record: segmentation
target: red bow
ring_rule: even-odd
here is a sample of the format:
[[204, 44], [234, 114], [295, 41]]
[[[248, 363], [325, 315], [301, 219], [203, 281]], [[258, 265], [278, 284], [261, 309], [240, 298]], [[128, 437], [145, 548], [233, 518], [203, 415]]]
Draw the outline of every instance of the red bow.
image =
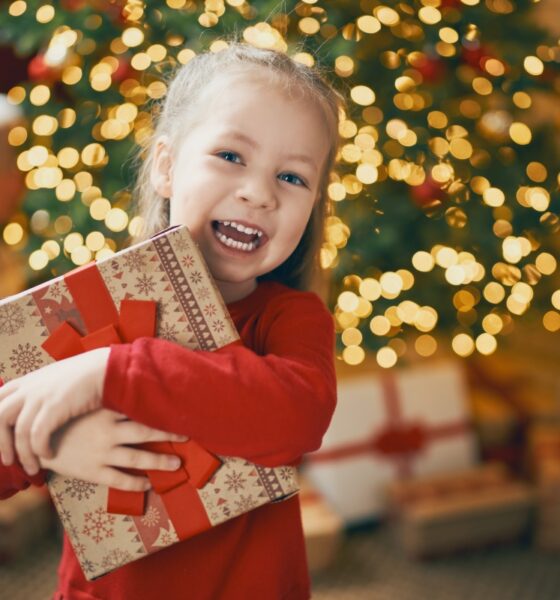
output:
[[[52, 332], [42, 346], [46, 352], [57, 361], [94, 349], [121, 343], [129, 343], [140, 337], [154, 337], [156, 329], [156, 301], [122, 300], [119, 313], [116, 309], [110, 294], [95, 264], [91, 264], [68, 273], [64, 278], [88, 331], [87, 335], [82, 335], [66, 321]], [[155, 492], [160, 494], [180, 538], [184, 538], [208, 527], [208, 520], [202, 508], [195, 488], [202, 488], [222, 463], [193, 440], [179, 443], [163, 442], [142, 444], [142, 448], [150, 451], [177, 455], [182, 461], [181, 467], [175, 471], [146, 471]], [[132, 515], [144, 514], [145, 494], [141, 492], [128, 492], [109, 488], [107, 508], [108, 512]], [[184, 519], [188, 511], [188, 522]]]

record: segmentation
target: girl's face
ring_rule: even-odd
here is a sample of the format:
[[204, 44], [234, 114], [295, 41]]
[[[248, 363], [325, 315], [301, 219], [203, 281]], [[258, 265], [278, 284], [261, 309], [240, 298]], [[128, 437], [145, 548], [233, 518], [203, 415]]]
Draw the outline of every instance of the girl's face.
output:
[[151, 180], [157, 192], [170, 200], [170, 225], [183, 224], [187, 226], [202, 252], [227, 303], [243, 298], [255, 289], [257, 277], [272, 271], [290, 256], [299, 242], [319, 195], [323, 171], [329, 148], [327, 129], [320, 109], [307, 100], [290, 98], [279, 87], [262, 85], [249, 75], [242, 79], [236, 78], [208, 104], [202, 119], [182, 137], [179, 148], [172, 148], [164, 137], [158, 143]]

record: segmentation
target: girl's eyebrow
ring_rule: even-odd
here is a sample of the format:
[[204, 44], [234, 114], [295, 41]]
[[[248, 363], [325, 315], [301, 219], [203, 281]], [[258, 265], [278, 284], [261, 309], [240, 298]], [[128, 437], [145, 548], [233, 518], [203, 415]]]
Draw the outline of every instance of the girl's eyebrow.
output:
[[[261, 146], [258, 142], [241, 131], [232, 130], [226, 132], [226, 135], [234, 139], [236, 139], [249, 145], [253, 147], [254, 149], [259, 150]], [[296, 160], [307, 163], [313, 168], [317, 170], [317, 165], [314, 159], [310, 156], [303, 154], [293, 153], [286, 156], [285, 158], [289, 160], [291, 159]]]

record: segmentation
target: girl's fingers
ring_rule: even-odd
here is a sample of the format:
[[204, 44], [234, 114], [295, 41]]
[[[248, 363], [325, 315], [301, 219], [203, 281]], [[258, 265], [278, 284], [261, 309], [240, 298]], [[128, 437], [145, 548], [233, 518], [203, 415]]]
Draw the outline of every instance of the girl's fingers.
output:
[[14, 442], [12, 428], [17, 418], [22, 401], [18, 402], [17, 398], [13, 398], [3, 400], [0, 404], [0, 456], [4, 465], [9, 467], [14, 461]]
[[157, 430], [136, 422], [123, 420], [118, 422], [118, 434], [116, 444], [138, 444], [148, 442], [166, 441], [183, 442], [189, 439], [187, 436]]
[[14, 440], [15, 448], [22, 466], [28, 475], [34, 475], [39, 471], [40, 467], [38, 460], [31, 447], [31, 429], [36, 413], [36, 408], [24, 405], [17, 418], [14, 433], [15, 433]]
[[51, 437], [55, 430], [51, 430], [49, 426], [48, 419], [49, 408], [44, 405], [37, 413], [33, 422], [30, 433], [30, 443], [32, 451], [37, 457], [52, 458], [54, 454], [51, 445]]
[[53, 404], [50, 406], [45, 405], [37, 414], [34, 421], [32, 434], [33, 440], [33, 446], [35, 453], [39, 456], [52, 457], [52, 451], [50, 447], [50, 440], [53, 433], [60, 427], [66, 424], [72, 415], [65, 414], [64, 410], [59, 408], [60, 404]]
[[126, 491], [146, 491], [152, 487], [147, 477], [131, 475], [110, 467], [104, 467], [101, 469], [100, 478], [101, 482], [109, 487]]
[[179, 468], [181, 464], [180, 459], [176, 456], [154, 453], [124, 446], [118, 446], [111, 451], [110, 462], [111, 466], [144, 470], [154, 470], [173, 471]]

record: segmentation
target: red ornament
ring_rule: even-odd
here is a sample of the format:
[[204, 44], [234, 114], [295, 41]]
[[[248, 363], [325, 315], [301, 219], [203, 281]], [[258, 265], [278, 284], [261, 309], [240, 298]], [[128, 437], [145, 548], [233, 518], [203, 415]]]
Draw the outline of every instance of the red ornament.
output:
[[135, 76], [136, 72], [131, 65], [127, 58], [119, 57], [118, 60], [118, 65], [116, 69], [112, 75], [112, 80], [118, 84], [126, 79], [132, 78]]
[[43, 54], [38, 54], [31, 59], [27, 67], [29, 79], [33, 81], [53, 81], [57, 79], [57, 70], [46, 64], [45, 59]]
[[427, 177], [421, 185], [410, 186], [410, 194], [414, 204], [420, 208], [426, 208], [436, 203], [441, 203], [446, 198], [446, 194], [441, 188], [431, 177]]
[[438, 57], [431, 57], [423, 55], [420, 59], [416, 60], [413, 67], [422, 75], [424, 82], [429, 83], [436, 83], [442, 81], [445, 77], [447, 73], [446, 65], [442, 59]]
[[465, 63], [476, 69], [483, 72], [485, 63], [488, 59], [494, 57], [493, 53], [488, 48], [483, 45], [474, 45], [471, 47], [467, 47], [463, 46], [461, 54], [461, 60]]
[[86, 5], [86, 0], [62, 0], [61, 4], [63, 8], [71, 12], [76, 12], [83, 9]]

